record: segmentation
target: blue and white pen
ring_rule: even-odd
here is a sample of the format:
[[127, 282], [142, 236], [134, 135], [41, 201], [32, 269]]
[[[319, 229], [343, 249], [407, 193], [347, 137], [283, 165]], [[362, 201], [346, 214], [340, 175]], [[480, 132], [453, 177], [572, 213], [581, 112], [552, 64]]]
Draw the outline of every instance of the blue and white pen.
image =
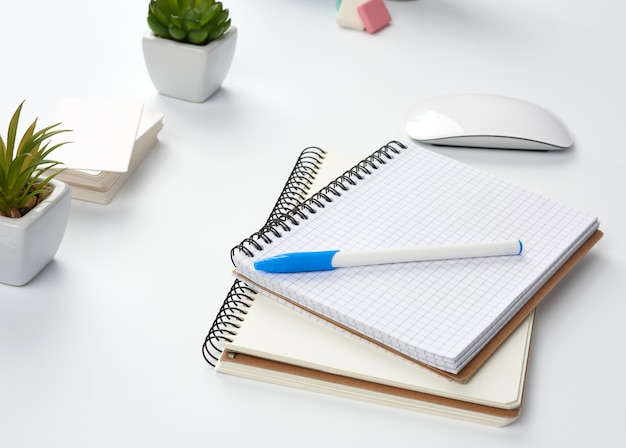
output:
[[410, 248], [389, 249], [360, 251], [346, 251], [332, 250], [316, 252], [301, 252], [287, 253], [259, 260], [253, 264], [256, 270], [274, 273], [287, 273], [329, 270], [341, 267], [348, 267], [395, 263], [483, 257], [514, 255], [518, 255], [522, 253], [523, 246], [520, 240], [503, 241], [463, 244], [414, 247]]

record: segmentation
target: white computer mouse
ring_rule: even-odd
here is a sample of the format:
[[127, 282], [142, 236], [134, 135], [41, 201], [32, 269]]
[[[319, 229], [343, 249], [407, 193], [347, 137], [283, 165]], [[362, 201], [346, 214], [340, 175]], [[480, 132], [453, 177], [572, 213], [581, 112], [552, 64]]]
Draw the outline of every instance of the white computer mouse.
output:
[[541, 106], [519, 99], [498, 95], [465, 93], [441, 96], [423, 100], [411, 108], [406, 119], [405, 129], [409, 137], [420, 142], [438, 145], [508, 149], [544, 150], [560, 150], [570, 147], [573, 143], [573, 138], [563, 122], [555, 115]]

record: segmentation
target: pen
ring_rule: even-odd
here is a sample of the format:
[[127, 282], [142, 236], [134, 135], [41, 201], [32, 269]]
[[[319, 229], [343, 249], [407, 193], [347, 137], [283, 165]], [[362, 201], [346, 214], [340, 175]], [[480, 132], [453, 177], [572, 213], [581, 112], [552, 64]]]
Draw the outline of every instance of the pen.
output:
[[522, 253], [523, 245], [520, 240], [503, 241], [461, 244], [427, 246], [406, 248], [359, 251], [347, 251], [333, 250], [313, 252], [296, 252], [282, 254], [256, 261], [254, 265], [256, 270], [274, 273], [285, 273], [329, 270], [341, 267], [348, 267], [395, 263], [483, 257], [513, 255], [518, 255]]

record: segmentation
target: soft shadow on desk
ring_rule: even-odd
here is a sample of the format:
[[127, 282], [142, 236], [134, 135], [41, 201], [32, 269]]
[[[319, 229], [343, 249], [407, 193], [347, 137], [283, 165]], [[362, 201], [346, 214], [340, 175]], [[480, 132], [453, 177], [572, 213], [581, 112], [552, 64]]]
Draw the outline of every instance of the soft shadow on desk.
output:
[[537, 316], [538, 319], [557, 319], [563, 316], [563, 313], [567, 311], [568, 307], [577, 306], [577, 303], [573, 301], [573, 297], [577, 297], [578, 301], [588, 300], [594, 302], [594, 306], [603, 306], [599, 300], [603, 295], [594, 293], [592, 296], [586, 293], [580, 293], [581, 286], [588, 283], [592, 285], [591, 290], [599, 291], [602, 287], [602, 282], [601, 275], [609, 269], [609, 262], [607, 258], [603, 256], [601, 249], [602, 245], [607, 244], [606, 235], [583, 259], [576, 264], [573, 268], [554, 288], [546, 298], [539, 306]]
[[257, 147], [260, 142], [270, 142], [275, 138], [274, 131], [282, 129], [286, 121], [293, 126], [305, 119], [298, 116], [294, 116], [294, 112], [285, 108], [265, 92], [241, 85], [241, 77], [233, 87], [222, 87], [204, 103], [192, 103], [159, 95], [150, 102], [150, 108], [164, 112], [164, 128], [161, 134], [163, 141], [167, 139], [178, 146], [188, 157], [196, 154], [203, 158], [210, 156], [212, 161], [224, 157], [228, 157], [242, 145]]
[[8, 301], [13, 299], [18, 300], [23, 297], [36, 296], [38, 300], [41, 299], [45, 300], [46, 293], [35, 294], [35, 292], [41, 285], [46, 284], [46, 289], [52, 288], [54, 287], [50, 281], [51, 278], [54, 279], [62, 276], [63, 270], [57, 261], [53, 258], [31, 281], [24, 285], [20, 286], [13, 286], [0, 283], [0, 297]]
[[71, 281], [66, 275], [62, 265], [53, 259], [41, 272], [26, 285], [17, 287], [0, 284], [0, 349], [5, 345], [9, 351], [14, 352], [15, 349], [41, 345], [47, 334], [51, 334], [51, 326], [56, 327], [65, 325], [66, 320], [62, 317], [68, 309], [62, 304], [66, 296], [52, 292], [57, 289], [57, 285]]
[[58, 262], [54, 257], [30, 282], [24, 286], [44, 284], [51, 285], [51, 279], [56, 279], [53, 281], [64, 281], [60, 278], [63, 276], [64, 270], [62, 264]]
[[158, 167], [164, 165], [165, 145], [160, 139], [126, 180], [113, 197], [109, 204], [100, 204], [93, 202], [76, 199], [72, 200], [71, 214], [66, 233], [66, 237], [72, 233], [73, 224], [77, 221], [87, 222], [95, 228], [102, 227], [104, 223], [113, 221], [120, 222], [120, 216], [131, 216], [135, 213], [134, 198], [143, 194], [141, 190], [152, 189], [154, 184], [160, 182], [157, 171]]
[[460, 161], [471, 164], [473, 162], [494, 164], [499, 165], [514, 165], [522, 169], [531, 168], [537, 166], [558, 166], [569, 163], [576, 159], [577, 155], [576, 145], [566, 149], [550, 151], [507, 149], [473, 148], [420, 144], [417, 145], [430, 150]]
[[201, 103], [190, 102], [157, 94], [150, 103], [150, 107], [156, 110], [166, 111], [164, 119], [164, 131], [167, 132], [170, 123], [176, 122], [176, 119], [183, 118], [185, 124], [196, 127], [196, 129], [205, 129], [213, 127], [222, 127], [237, 121], [237, 117], [242, 110], [238, 106], [238, 94], [236, 90], [232, 90], [221, 86], [209, 99]]
[[124, 202], [130, 196], [136, 196], [140, 194], [139, 190], [147, 189], [151, 189], [152, 185], [163, 181], [159, 174], [160, 167], [166, 166], [166, 159], [169, 148], [169, 144], [165, 141], [162, 134], [155, 145], [124, 183], [113, 199], [111, 203], [118, 202]]

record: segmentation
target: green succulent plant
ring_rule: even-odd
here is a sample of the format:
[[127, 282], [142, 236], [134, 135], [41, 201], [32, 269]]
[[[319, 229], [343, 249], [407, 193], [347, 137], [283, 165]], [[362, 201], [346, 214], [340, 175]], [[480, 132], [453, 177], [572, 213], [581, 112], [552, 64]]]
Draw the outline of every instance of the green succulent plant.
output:
[[56, 129], [60, 122], [36, 131], [37, 119], [26, 129], [18, 144], [17, 133], [21, 113], [24, 102], [22, 102], [15, 111], [9, 123], [6, 141], [0, 136], [0, 216], [19, 218], [37, 204], [41, 197], [47, 196], [50, 191], [49, 183], [60, 171], [46, 176], [45, 172], [61, 163], [47, 158], [52, 151], [69, 142], [64, 142], [51, 145], [50, 139], [53, 135], [69, 131]]
[[147, 21], [150, 28], [155, 35], [163, 38], [196, 45], [205, 45], [223, 35], [228, 29], [231, 23], [228, 9], [224, 9], [221, 1], [209, 0], [150, 0]]

